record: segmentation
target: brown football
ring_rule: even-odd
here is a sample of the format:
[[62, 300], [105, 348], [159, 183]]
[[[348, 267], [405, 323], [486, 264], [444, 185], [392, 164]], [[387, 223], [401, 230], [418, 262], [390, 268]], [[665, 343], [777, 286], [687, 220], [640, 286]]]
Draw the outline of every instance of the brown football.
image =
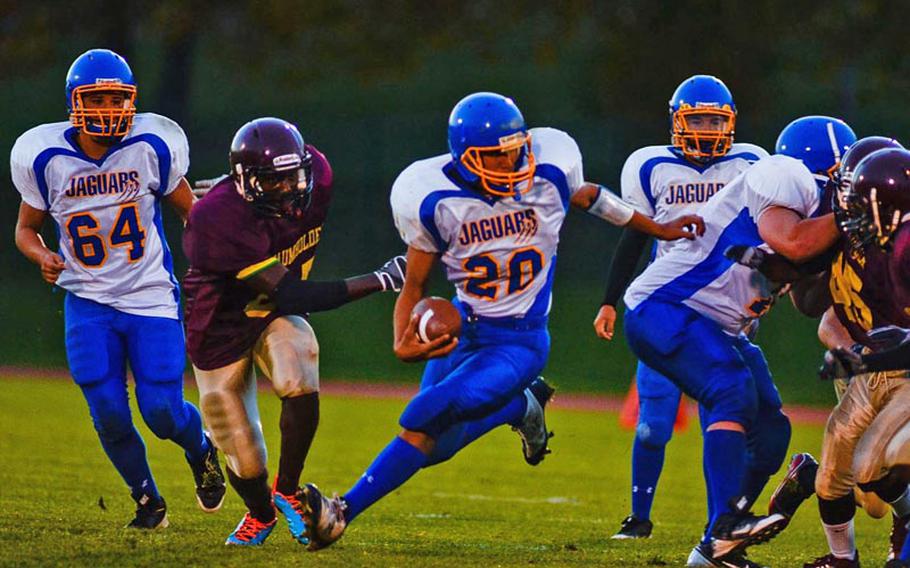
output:
[[461, 331], [461, 316], [459, 312], [451, 302], [441, 297], [426, 297], [419, 301], [412, 311], [412, 315], [419, 315], [418, 326], [418, 336], [421, 342], [425, 343], [443, 335], [448, 334], [453, 337], [458, 337]]

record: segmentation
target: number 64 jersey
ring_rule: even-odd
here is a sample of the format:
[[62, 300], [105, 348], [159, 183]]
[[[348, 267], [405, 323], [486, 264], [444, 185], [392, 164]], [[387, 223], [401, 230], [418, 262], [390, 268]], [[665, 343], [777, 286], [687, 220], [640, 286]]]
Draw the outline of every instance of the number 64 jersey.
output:
[[64, 257], [65, 267], [56, 284], [77, 296], [98, 302], [130, 314], [178, 319], [178, 286], [173, 271], [171, 254], [164, 236], [160, 203], [162, 198], [173, 191], [187, 171], [189, 160], [188, 142], [182, 130], [175, 122], [156, 114], [142, 113], [136, 115], [130, 132], [97, 161], [83, 153], [76, 143], [76, 129], [68, 121], [42, 125], [26, 132], [17, 140], [11, 153], [12, 179], [24, 202], [33, 208], [48, 212], [55, 222], [59, 239], [59, 253]]
[[458, 176], [448, 154], [415, 162], [401, 173], [394, 183], [390, 199], [397, 228], [406, 244], [422, 251], [440, 254], [450, 282], [455, 285], [458, 299], [477, 315], [485, 317], [542, 317], [548, 315], [551, 299], [551, 289], [560, 229], [567, 213], [570, 198], [584, 183], [582, 158], [576, 142], [566, 133], [550, 128], [530, 129], [532, 151], [537, 163], [531, 189], [518, 197], [492, 197], [465, 184]]

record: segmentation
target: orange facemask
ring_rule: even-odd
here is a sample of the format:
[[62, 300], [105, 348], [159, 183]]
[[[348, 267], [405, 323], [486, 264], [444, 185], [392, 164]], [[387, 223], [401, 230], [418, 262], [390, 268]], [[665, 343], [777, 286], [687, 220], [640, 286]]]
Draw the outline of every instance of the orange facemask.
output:
[[[729, 150], [733, 142], [736, 114], [727, 104], [721, 107], [699, 106], [692, 106], [685, 104], [673, 114], [672, 125], [672, 145], [680, 149], [686, 158], [701, 159], [711, 159], [725, 155]], [[724, 128], [720, 130], [693, 129], [688, 126], [689, 119], [692, 115], [709, 116], [718, 116], [725, 119]]]
[[[531, 147], [531, 135], [519, 132], [500, 139], [500, 144], [496, 146], [480, 147], [468, 147], [461, 156], [461, 162], [468, 171], [479, 177], [483, 189], [490, 194], [502, 197], [525, 193], [531, 189], [536, 166], [535, 160]], [[503, 171], [484, 168], [482, 154], [489, 152], [507, 153], [514, 150], [520, 151], [517, 159], [521, 160], [521, 150], [524, 150], [527, 162], [526, 166], [518, 171]], [[516, 189], [520, 184], [524, 184], [523, 188]]]
[[[91, 136], [110, 137], [121, 137], [126, 135], [131, 128], [136, 111], [135, 102], [137, 91], [134, 85], [103, 83], [76, 87], [72, 93], [70, 120], [72, 124], [86, 134]], [[86, 108], [84, 104], [85, 97], [94, 92], [113, 92], [123, 92], [124, 98], [122, 108]]]

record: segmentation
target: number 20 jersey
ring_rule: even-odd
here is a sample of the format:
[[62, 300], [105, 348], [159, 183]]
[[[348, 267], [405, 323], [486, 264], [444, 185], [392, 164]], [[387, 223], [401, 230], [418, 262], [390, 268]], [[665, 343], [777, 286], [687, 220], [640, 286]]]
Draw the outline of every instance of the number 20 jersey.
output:
[[455, 285], [458, 299], [477, 315], [485, 317], [542, 317], [548, 314], [551, 301], [551, 289], [560, 229], [567, 213], [570, 198], [584, 183], [582, 158], [576, 142], [564, 132], [549, 128], [530, 129], [532, 149], [537, 164], [532, 189], [518, 197], [491, 197], [461, 182], [448, 154], [415, 162], [401, 173], [394, 183], [391, 194], [391, 204], [396, 225], [405, 244], [423, 251], [440, 254], [450, 282]]
[[42, 125], [25, 132], [16, 142], [11, 153], [12, 179], [24, 202], [33, 208], [48, 212], [55, 222], [59, 240], [59, 252], [66, 263], [56, 284], [77, 296], [101, 303], [130, 314], [178, 319], [178, 285], [173, 273], [172, 257], [164, 235], [161, 212], [161, 199], [173, 191], [186, 173], [189, 163], [188, 143], [183, 131], [176, 123], [160, 115], [141, 113], [136, 115], [130, 132], [98, 161], [86, 156], [76, 144], [76, 129], [68, 121]]

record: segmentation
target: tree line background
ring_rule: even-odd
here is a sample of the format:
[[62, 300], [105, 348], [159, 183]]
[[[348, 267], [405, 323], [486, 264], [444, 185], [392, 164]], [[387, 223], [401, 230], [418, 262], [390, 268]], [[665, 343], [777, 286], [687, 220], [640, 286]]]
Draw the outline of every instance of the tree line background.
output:
[[[491, 90], [514, 97], [531, 126], [553, 126], [572, 133], [584, 153], [586, 177], [617, 189], [623, 161], [635, 148], [668, 141], [667, 101], [678, 83], [693, 73], [715, 73], [731, 87], [739, 110], [737, 138], [772, 150], [778, 131], [792, 119], [805, 114], [828, 114], [844, 118], [860, 135], [883, 134], [910, 142], [906, 101], [910, 88], [910, 54], [901, 3], [878, 1], [669, 2], [650, 0], [531, 2], [391, 0], [225, 1], [49, 1], [28, 3], [0, 0], [0, 153], [7, 157], [17, 136], [35, 124], [65, 120], [64, 77], [70, 62], [93, 46], [114, 49], [129, 59], [139, 85], [138, 109], [165, 114], [182, 124], [191, 144], [190, 180], [224, 173], [231, 135], [248, 119], [270, 115], [289, 119], [331, 160], [336, 174], [336, 193], [315, 265], [314, 278], [332, 278], [367, 271], [404, 248], [392, 223], [387, 194], [396, 175], [413, 160], [446, 152], [446, 119], [453, 104], [470, 91]], [[624, 392], [635, 365], [621, 335], [609, 345], [595, 339], [590, 324], [598, 307], [618, 229], [574, 213], [563, 228], [552, 317], [553, 352], [546, 374], [566, 390]], [[6, 185], [0, 205], [0, 264], [0, 365], [63, 366], [62, 294], [43, 284], [37, 271], [14, 249], [13, 232], [19, 200], [4, 158], [0, 165]], [[421, 368], [398, 363], [391, 354], [391, 296], [373, 298], [312, 318], [322, 346], [322, 375], [327, 378], [415, 381]], [[758, 336], [786, 400], [828, 404], [832, 389], [814, 378], [822, 350], [815, 338], [815, 324], [781, 302], [764, 321]], [[170, 218], [166, 230], [181, 273], [186, 267], [180, 248], [180, 225]], [[435, 291], [451, 294], [440, 277]]]

